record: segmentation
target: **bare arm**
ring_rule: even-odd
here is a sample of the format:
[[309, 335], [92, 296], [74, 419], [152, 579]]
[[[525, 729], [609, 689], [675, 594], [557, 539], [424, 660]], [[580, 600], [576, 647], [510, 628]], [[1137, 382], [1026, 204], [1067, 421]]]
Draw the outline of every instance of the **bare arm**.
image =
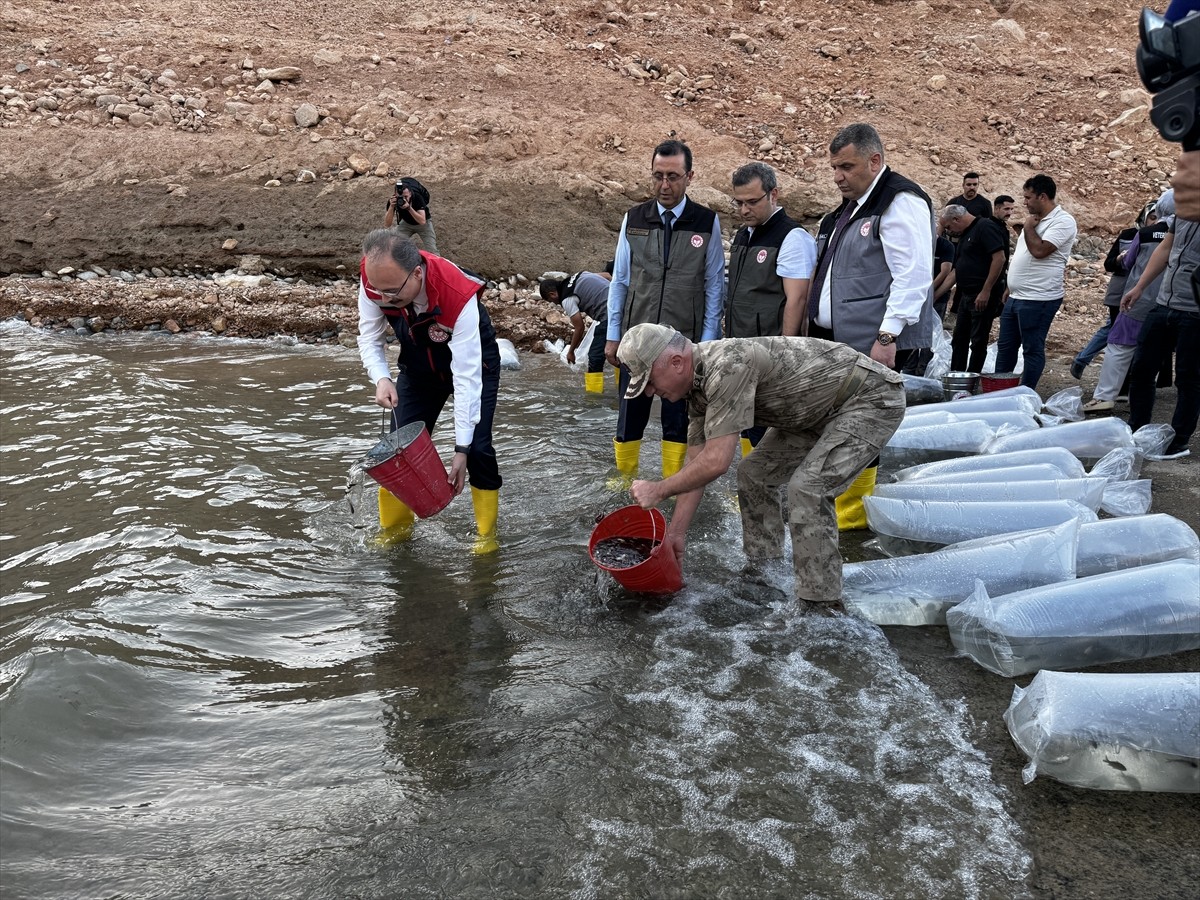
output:
[[783, 336], [806, 336], [808, 332], [809, 317], [808, 312], [808, 300], [809, 288], [811, 283], [810, 279], [784, 278], [782, 282], [785, 298], [782, 327]]
[[1036, 227], [1041, 221], [1039, 217], [1031, 215], [1026, 219], [1023, 227], [1024, 239], [1030, 255], [1037, 259], [1043, 259], [1048, 257], [1058, 249], [1055, 245], [1044, 240], [1037, 234]]

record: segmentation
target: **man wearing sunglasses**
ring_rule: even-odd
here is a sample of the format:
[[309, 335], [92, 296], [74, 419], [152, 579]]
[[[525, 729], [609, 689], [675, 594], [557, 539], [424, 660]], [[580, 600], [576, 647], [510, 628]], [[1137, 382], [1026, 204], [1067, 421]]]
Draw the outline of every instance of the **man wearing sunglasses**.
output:
[[[363, 364], [375, 387], [375, 403], [392, 411], [393, 430], [420, 420], [431, 434], [449, 395], [454, 394], [455, 452], [448, 476], [455, 494], [460, 493], [469, 477], [478, 535], [475, 553], [494, 552], [499, 490], [502, 484], [491, 435], [499, 384], [500, 356], [490, 317], [480, 299], [484, 281], [441, 257], [418, 250], [409, 238], [388, 229], [378, 229], [367, 234], [362, 247], [358, 345]], [[381, 487], [379, 498], [381, 523], [387, 540], [408, 538], [416, 517], [410, 509]], [[385, 352], [386, 333], [389, 327], [395, 332], [400, 349], [398, 372], [393, 383]]]
[[[694, 341], [706, 341], [720, 337], [724, 259], [718, 215], [685, 196], [693, 177], [691, 148], [677, 139], [660, 142], [652, 154], [651, 178], [654, 197], [628, 211], [620, 229], [608, 302], [606, 358], [617, 368], [617, 349], [622, 335], [638, 323], [667, 324]], [[629, 373], [619, 369], [619, 415], [614, 447], [619, 486], [624, 487], [636, 476], [642, 438], [651, 413], [652, 396], [625, 397]], [[682, 468], [687, 445], [687, 414], [684, 402], [662, 399], [662, 471], [666, 477]]]
[[[807, 334], [808, 321], [807, 308], [809, 283], [815, 266], [816, 248], [814, 239], [779, 206], [777, 177], [773, 168], [763, 162], [752, 162], [737, 169], [732, 176], [732, 201], [737, 216], [742, 223], [731, 244], [728, 280], [728, 300], [725, 322], [725, 337], [798, 336]], [[758, 443], [766, 429], [757, 426], [742, 433], [740, 444], [743, 457]]]

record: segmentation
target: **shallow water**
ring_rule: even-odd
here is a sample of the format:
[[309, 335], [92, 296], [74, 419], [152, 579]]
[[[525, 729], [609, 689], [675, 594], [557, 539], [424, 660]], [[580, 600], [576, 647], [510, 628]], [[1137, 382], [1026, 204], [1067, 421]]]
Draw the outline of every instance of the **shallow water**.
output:
[[[625, 593], [587, 559], [586, 541], [596, 517], [629, 501], [603, 489], [611, 468], [612, 394], [596, 399], [553, 357], [524, 356], [521, 370], [504, 372], [496, 438], [503, 476], [499, 554], [475, 558], [469, 497], [461, 496], [403, 546], [379, 549], [344, 499], [347, 472], [377, 441], [379, 415], [352, 350], [141, 335], [83, 338], [47, 334], [3, 324], [2, 599], [0, 630], [0, 876], [6, 897], [177, 896], [431, 897], [1008, 897], [1021, 894], [1030, 861], [985, 759], [970, 743], [963, 708], [946, 706], [902, 666], [879, 629], [853, 619], [780, 620], [740, 583], [740, 534], [728, 479], [712, 488], [693, 525], [683, 592], [652, 604]], [[451, 441], [448, 411], [433, 438], [444, 449]], [[658, 468], [655, 441], [647, 440], [643, 471]]]

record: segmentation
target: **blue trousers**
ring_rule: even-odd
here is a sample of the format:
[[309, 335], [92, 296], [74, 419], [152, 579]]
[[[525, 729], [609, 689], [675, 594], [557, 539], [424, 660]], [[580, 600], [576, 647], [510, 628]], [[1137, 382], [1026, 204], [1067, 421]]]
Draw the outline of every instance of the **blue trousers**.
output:
[[1045, 343], [1051, 323], [1062, 303], [1062, 298], [1051, 301], [1032, 301], [1010, 296], [1004, 307], [1000, 317], [1000, 327], [997, 347], [996, 372], [1011, 372], [1016, 364], [1019, 349], [1023, 354], [1024, 363], [1020, 384], [1035, 389], [1045, 368]]
[[1113, 324], [1119, 313], [1119, 307], [1109, 306], [1107, 323], [1098, 328], [1086, 345], [1075, 357], [1074, 362], [1082, 367], [1086, 367], [1105, 347]]

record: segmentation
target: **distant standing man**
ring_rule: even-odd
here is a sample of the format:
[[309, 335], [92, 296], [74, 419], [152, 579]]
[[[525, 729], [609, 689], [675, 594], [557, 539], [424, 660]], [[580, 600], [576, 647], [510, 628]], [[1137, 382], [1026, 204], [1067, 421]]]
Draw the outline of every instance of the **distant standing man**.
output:
[[962, 193], [948, 201], [947, 205], [956, 205], [965, 207], [975, 217], [979, 219], [990, 218], [993, 214], [993, 207], [991, 202], [985, 197], [979, 193], [979, 175], [975, 172], [968, 172], [963, 176]]
[[[816, 248], [814, 239], [779, 206], [777, 177], [773, 168], [763, 162], [752, 162], [737, 169], [731, 176], [733, 203], [743, 226], [735, 235], [730, 249], [728, 298], [725, 337], [796, 336], [807, 333], [809, 320], [807, 308], [809, 286], [815, 264]], [[766, 428], [756, 427], [744, 432], [741, 439], [742, 455], [748, 454], [761, 438]]]
[[[738, 492], [748, 576], [757, 575], [756, 566], [783, 556], [785, 522], [790, 533], [795, 576], [794, 597], [801, 610], [829, 613], [841, 610], [842, 568], [833, 498], [853, 481], [888, 441], [903, 417], [905, 404], [902, 376], [844, 345], [812, 338], [772, 337], [721, 340], [698, 345], [664, 325], [642, 324], [631, 329], [621, 341], [618, 355], [630, 374], [629, 395], [654, 395], [686, 404], [690, 418], [687, 463], [680, 472], [659, 482], [636, 480], [630, 489], [637, 504], [650, 509], [672, 495], [678, 497], [665, 541], [682, 563], [687, 530], [707, 486], [731, 467], [741, 431], [756, 424], [768, 428], [758, 446], [737, 467]], [[786, 515], [779, 493], [786, 486]]]
[[1077, 233], [1076, 220], [1056, 203], [1056, 184], [1048, 175], [1038, 174], [1027, 180], [1022, 188], [1027, 214], [1010, 263], [1007, 294], [1001, 314], [996, 363], [996, 372], [1011, 372], [1017, 361], [1018, 349], [1025, 355], [1020, 384], [1036, 389], [1045, 365], [1045, 342], [1052, 321], [1062, 303], [1065, 293], [1064, 274]]
[[[454, 494], [460, 493], [469, 477], [478, 535], [474, 552], [487, 554], [497, 549], [496, 534], [499, 490], [502, 484], [491, 436], [498, 393], [500, 370], [499, 350], [490, 318], [480, 298], [486, 283], [447, 260], [418, 250], [412, 241], [387, 228], [370, 231], [363, 242], [360, 269], [358, 345], [362, 362], [375, 388], [375, 404], [391, 411], [393, 430], [420, 421], [431, 434], [448, 398], [454, 395], [454, 454], [448, 475]], [[379, 494], [380, 523], [397, 540], [409, 537], [414, 523], [414, 512], [382, 488]], [[387, 329], [394, 331], [400, 349], [398, 371], [393, 382], [385, 352]]]
[[539, 286], [540, 295], [544, 301], [560, 304], [572, 323], [573, 333], [566, 357], [569, 364], [576, 364], [575, 353], [585, 335], [584, 314], [596, 323], [588, 353], [588, 363], [585, 375], [585, 392], [602, 394], [604, 381], [605, 343], [601, 336], [607, 335], [607, 320], [609, 281], [606, 277], [595, 273], [581, 271], [561, 281], [543, 280]]
[[[829, 147], [834, 181], [844, 199], [841, 205], [822, 220], [817, 235], [818, 260], [810, 290], [810, 336], [845, 343], [883, 365], [898, 370], [932, 344], [935, 315], [933, 305], [934, 212], [931, 200], [919, 186], [885, 166], [882, 141], [872, 125], [856, 123], [839, 130]], [[861, 498], [873, 491], [878, 465], [872, 462], [838, 502], [839, 525], [844, 529], [867, 527]]]
[[[616, 250], [613, 277], [609, 292], [606, 358], [618, 367], [617, 350], [622, 335], [638, 323], [660, 323], [670, 326], [696, 342], [719, 338], [725, 263], [718, 216], [713, 210], [692, 201], [685, 194], [694, 176], [691, 149], [678, 139], [660, 143], [653, 152], [651, 175], [654, 198], [630, 209], [622, 222]], [[618, 382], [620, 405], [614, 448], [617, 468], [623, 478], [631, 480], [637, 473], [641, 441], [651, 412], [652, 398], [638, 395], [627, 398], [628, 372], [619, 369]], [[662, 430], [662, 469], [665, 476], [681, 469], [687, 446], [687, 414], [684, 402], [664, 399], [661, 404]]]
[[1007, 235], [991, 217], [976, 217], [962, 205], [950, 205], [943, 210], [942, 220], [948, 230], [958, 236], [959, 240], [954, 266], [956, 284], [959, 292], [958, 310], [952, 340], [951, 370], [980, 372], [985, 361], [987, 345], [993, 323], [1001, 308], [1003, 267], [1006, 259]]
[[427, 197], [428, 192], [420, 182], [410, 177], [405, 177], [396, 182], [394, 194], [387, 203], [384, 228], [394, 228], [400, 233], [411, 238], [419, 238], [423, 250], [438, 255], [435, 231]]

